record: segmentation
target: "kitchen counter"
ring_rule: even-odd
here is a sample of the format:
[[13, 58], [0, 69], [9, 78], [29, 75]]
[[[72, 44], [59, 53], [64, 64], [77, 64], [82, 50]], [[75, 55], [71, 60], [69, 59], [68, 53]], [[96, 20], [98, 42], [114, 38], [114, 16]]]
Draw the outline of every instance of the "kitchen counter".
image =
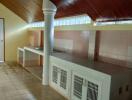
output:
[[130, 68], [120, 66], [104, 62], [99, 61], [101, 62], [92, 62], [87, 59], [82, 59], [74, 56], [70, 54], [64, 53], [53, 53], [51, 56], [64, 60], [72, 63], [80, 65], [84, 67], [89, 68], [93, 70], [94, 70], [107, 74], [111, 75], [115, 74], [124, 73], [130, 71], [132, 71]]

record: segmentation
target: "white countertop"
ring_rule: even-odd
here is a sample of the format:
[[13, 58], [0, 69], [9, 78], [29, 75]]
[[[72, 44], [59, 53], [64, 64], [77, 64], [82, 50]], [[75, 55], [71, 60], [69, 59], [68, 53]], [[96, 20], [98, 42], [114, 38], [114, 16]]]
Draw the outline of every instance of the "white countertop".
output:
[[18, 50], [23, 51], [24, 51], [24, 49], [19, 47]]
[[44, 55], [44, 51], [38, 48], [34, 47], [24, 47], [25, 50], [35, 53], [42, 56]]

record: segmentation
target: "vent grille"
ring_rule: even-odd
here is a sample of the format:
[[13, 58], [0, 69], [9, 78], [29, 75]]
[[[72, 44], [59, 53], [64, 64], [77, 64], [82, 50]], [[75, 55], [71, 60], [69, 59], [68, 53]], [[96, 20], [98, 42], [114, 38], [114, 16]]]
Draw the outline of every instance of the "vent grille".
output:
[[65, 89], [66, 89], [67, 77], [67, 72], [63, 70], [61, 70], [61, 75], [60, 82], [60, 86]]
[[88, 81], [87, 95], [87, 100], [97, 100], [98, 98], [98, 85], [97, 85], [93, 83]]
[[82, 88], [83, 82], [83, 78], [79, 77], [75, 75], [74, 78], [74, 94], [77, 98], [82, 99]]
[[55, 66], [53, 66], [53, 72], [52, 77], [52, 81], [57, 84], [58, 74], [58, 68]]

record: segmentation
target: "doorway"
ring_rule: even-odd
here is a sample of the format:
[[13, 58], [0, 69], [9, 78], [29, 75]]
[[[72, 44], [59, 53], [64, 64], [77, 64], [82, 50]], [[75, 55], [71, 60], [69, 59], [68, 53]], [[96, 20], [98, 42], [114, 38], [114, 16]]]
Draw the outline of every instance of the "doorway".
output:
[[4, 62], [4, 55], [5, 57], [4, 50], [4, 46], [5, 48], [4, 43], [4, 36], [5, 38], [4, 33], [4, 19], [2, 18], [0, 18], [0, 62]]

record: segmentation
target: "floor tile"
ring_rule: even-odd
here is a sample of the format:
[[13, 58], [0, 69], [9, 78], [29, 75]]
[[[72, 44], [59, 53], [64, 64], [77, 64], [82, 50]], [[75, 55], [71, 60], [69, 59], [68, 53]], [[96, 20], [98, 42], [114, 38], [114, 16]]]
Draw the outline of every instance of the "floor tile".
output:
[[68, 100], [66, 99], [51, 88], [47, 86], [43, 86], [41, 83], [41, 81], [28, 72], [20, 66], [16, 64], [10, 64], [0, 63], [0, 100]]

